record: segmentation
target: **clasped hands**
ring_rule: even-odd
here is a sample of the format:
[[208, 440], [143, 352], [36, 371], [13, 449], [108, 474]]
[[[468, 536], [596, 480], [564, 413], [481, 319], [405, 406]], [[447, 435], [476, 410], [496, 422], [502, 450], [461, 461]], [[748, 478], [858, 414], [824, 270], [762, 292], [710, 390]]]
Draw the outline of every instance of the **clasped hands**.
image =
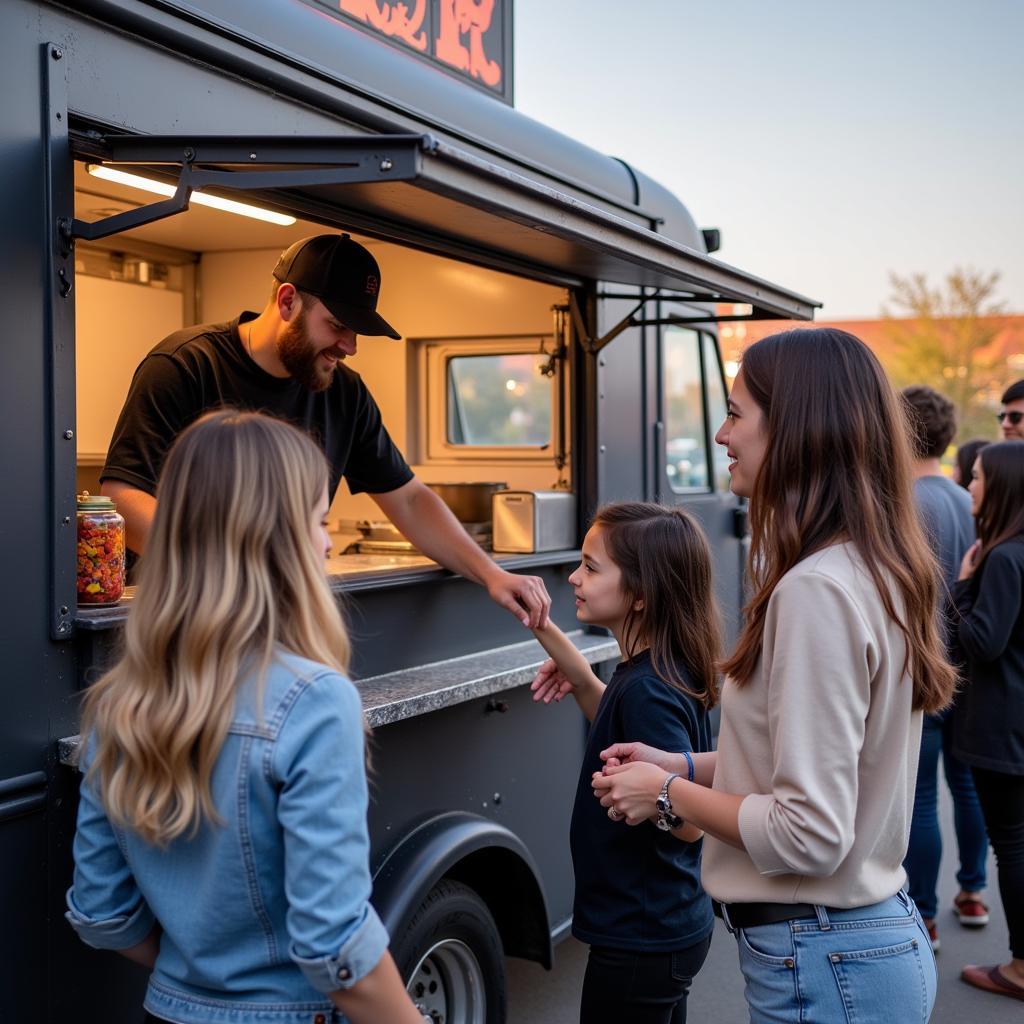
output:
[[[678, 770], [678, 756], [639, 742], [615, 743], [599, 753], [605, 767], [591, 776], [594, 794], [613, 820], [635, 825], [657, 816], [656, 800], [667, 773]], [[534, 702], [557, 703], [577, 691], [574, 683], [552, 658], [541, 665], [531, 687]]]
[[656, 817], [656, 800], [667, 774], [676, 768], [675, 760], [676, 756], [639, 742], [616, 743], [600, 752], [605, 769], [592, 775], [592, 786], [595, 796], [614, 820], [623, 820], [631, 826]]

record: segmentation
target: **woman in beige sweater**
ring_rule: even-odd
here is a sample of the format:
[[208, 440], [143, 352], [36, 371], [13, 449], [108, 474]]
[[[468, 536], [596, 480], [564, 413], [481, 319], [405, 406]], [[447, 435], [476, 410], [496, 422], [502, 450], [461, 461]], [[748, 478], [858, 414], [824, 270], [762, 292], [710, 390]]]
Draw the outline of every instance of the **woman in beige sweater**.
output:
[[927, 1021], [935, 998], [935, 967], [926, 931], [902, 886], [923, 714], [948, 704], [955, 681], [936, 629], [937, 571], [913, 505], [908, 428], [900, 406], [876, 358], [856, 337], [833, 329], [807, 329], [772, 335], [747, 350], [730, 398], [728, 416], [715, 439], [728, 449], [733, 492], [751, 500], [750, 598], [736, 652], [726, 661], [718, 751], [691, 759], [625, 741], [602, 752], [609, 766], [594, 778], [595, 794], [610, 811], [633, 824], [653, 816], [691, 823], [707, 832], [702, 879], [738, 943], [752, 1022]]

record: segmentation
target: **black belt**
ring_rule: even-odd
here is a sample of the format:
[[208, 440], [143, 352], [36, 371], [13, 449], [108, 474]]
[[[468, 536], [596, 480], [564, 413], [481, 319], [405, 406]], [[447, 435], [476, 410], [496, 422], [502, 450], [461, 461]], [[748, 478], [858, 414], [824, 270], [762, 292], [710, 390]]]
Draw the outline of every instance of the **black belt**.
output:
[[[817, 913], [814, 905], [803, 903], [740, 903], [727, 903], [728, 922], [733, 929], [744, 929], [804, 918], [816, 918]], [[724, 919], [722, 905], [716, 899], [712, 904], [715, 915]], [[824, 908], [828, 912], [833, 908]]]

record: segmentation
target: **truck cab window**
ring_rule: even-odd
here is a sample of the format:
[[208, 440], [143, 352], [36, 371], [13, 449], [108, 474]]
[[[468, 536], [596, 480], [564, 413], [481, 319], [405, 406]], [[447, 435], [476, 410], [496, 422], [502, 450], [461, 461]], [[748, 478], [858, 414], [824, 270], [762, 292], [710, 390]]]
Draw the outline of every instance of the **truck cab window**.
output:
[[701, 375], [700, 336], [696, 331], [675, 327], [669, 327], [664, 330], [662, 341], [662, 356], [664, 372], [665, 436], [666, 473], [671, 489], [677, 493], [709, 490], [709, 477], [707, 463], [707, 436], [705, 424]]
[[[708, 420], [712, 437], [725, 420], [727, 409], [727, 395], [716, 340], [712, 335], [704, 333], [701, 336], [704, 349], [704, 362], [707, 392]], [[715, 489], [721, 492], [728, 492], [730, 484], [730, 476], [728, 470], [728, 457], [724, 448], [712, 442], [713, 474]]]

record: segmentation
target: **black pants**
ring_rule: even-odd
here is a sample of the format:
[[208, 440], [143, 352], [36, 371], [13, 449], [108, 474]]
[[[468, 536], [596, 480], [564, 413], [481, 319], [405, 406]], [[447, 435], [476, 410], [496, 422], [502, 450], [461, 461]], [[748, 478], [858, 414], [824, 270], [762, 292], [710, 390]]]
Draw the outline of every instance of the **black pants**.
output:
[[1024, 776], [1007, 774], [974, 767], [972, 771], [987, 830], [996, 858], [1000, 893], [1009, 929], [1010, 947], [1013, 957], [1024, 960]]
[[651, 953], [591, 946], [581, 997], [580, 1024], [685, 1024], [688, 992], [692, 981], [706, 959], [712, 941], [710, 936], [698, 943], [679, 951]]

